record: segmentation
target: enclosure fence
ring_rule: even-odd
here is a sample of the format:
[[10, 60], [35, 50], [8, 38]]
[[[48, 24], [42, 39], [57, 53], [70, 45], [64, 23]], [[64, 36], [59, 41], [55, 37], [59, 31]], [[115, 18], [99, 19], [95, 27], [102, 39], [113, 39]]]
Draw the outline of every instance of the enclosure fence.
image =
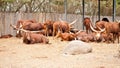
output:
[[[83, 28], [82, 15], [78, 14], [67, 14], [67, 20], [65, 20], [65, 15], [64, 14], [54, 13], [5, 13], [1, 12], [0, 15], [0, 37], [2, 35], [9, 34], [13, 34], [11, 35], [15, 36], [16, 32], [11, 26], [10, 28], [10, 24], [16, 25], [16, 24], [18, 20], [22, 20], [35, 19], [37, 22], [42, 23], [43, 23], [47, 20], [49, 20], [58, 21], [60, 17], [63, 21], [68, 21], [66, 22], [70, 23], [75, 20], [77, 19], [77, 21], [73, 26], [75, 27], [73, 28], [80, 29], [82, 30]], [[97, 17], [99, 16], [86, 16], [85, 14], [85, 17], [90, 17], [94, 26], [95, 22], [96, 21], [99, 19]], [[110, 20], [112, 20], [112, 16], [101, 16], [101, 18], [104, 17], [106, 17]]]

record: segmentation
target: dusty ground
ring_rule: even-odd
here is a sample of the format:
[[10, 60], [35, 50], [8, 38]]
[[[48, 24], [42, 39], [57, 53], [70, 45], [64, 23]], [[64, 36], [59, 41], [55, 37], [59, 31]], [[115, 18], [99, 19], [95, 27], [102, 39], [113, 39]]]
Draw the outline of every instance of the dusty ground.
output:
[[22, 39], [18, 39], [13, 37], [14, 38], [4, 39], [0, 39], [0, 68], [120, 68], [120, 59], [118, 51], [120, 48], [120, 44], [115, 44], [97, 43], [89, 43], [93, 48], [93, 49], [92, 53], [87, 54], [83, 54], [70, 56], [66, 56], [62, 54], [62, 52], [64, 48], [68, 42], [62, 42], [58, 40], [52, 40], [54, 39], [50, 37], [50, 43], [52, 44], [37, 44], [27, 45], [22, 43]]

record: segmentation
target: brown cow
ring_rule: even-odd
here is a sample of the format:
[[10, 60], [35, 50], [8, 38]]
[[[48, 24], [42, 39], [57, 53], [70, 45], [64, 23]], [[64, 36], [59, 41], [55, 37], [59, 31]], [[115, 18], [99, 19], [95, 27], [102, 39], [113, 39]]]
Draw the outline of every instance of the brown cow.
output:
[[77, 39], [85, 42], [94, 42], [95, 40], [94, 34], [93, 33], [87, 34], [86, 31], [80, 30], [80, 31], [76, 33], [76, 35]]
[[2, 35], [0, 38], [9, 38], [14, 37], [10, 34], [6, 34], [8, 35]]
[[53, 36], [55, 36], [57, 34], [58, 30], [62, 31], [63, 33], [66, 32], [68, 33], [70, 30], [69, 24], [67, 22], [63, 22], [57, 21], [55, 23], [54, 21], [53, 28]]
[[37, 22], [33, 19], [34, 20], [18, 20], [14, 29], [17, 29], [16, 37], [20, 38], [21, 36], [22, 38], [21, 31], [18, 30], [22, 28], [23, 28], [23, 27], [32, 23], [36, 23]]
[[23, 25], [22, 28], [26, 30], [35, 31], [44, 29], [44, 27], [42, 23], [31, 23], [27, 25]]
[[17, 32], [16, 37], [21, 37], [22, 36], [20, 31], [18, 30], [22, 28], [26, 30], [35, 31], [44, 29], [44, 27], [42, 23], [38, 23], [34, 20], [19, 20], [16, 25], [17, 30], [18, 28]]
[[118, 33], [120, 32], [120, 23], [112, 22], [111, 23], [107, 23], [105, 24], [106, 32], [108, 35], [109, 36], [111, 32], [113, 35], [113, 44], [116, 38], [118, 39], [118, 44], [119, 42], [119, 37]]
[[76, 36], [74, 33], [66, 33], [68, 32], [63, 33], [60, 31], [59, 31], [56, 36], [55, 38], [59, 38], [60, 36], [62, 42], [63, 41], [68, 41], [75, 40]]
[[[105, 32], [105, 28], [102, 29], [98, 26], [98, 29], [93, 28], [93, 26], [90, 24], [90, 27], [93, 32], [93, 34], [94, 34], [95, 38], [96, 41], [100, 42], [100, 41], [102, 41], [102, 33]], [[98, 29], [99, 29], [99, 30]]]
[[[103, 42], [107, 42], [108, 41], [108, 43], [113, 42], [113, 34], [111, 32], [109, 36], [107, 36], [107, 33], [104, 32], [102, 33]], [[108, 40], [109, 40], [109, 41]]]
[[11, 24], [9, 25], [18, 31], [21, 32], [21, 37], [22, 37], [24, 32], [29, 32], [39, 34], [45, 35], [45, 30], [35, 31], [26, 30], [22, 28], [16, 28], [16, 26]]
[[[120, 23], [114, 22], [108, 22], [110, 23], [106, 22], [100, 21], [96, 23], [97, 28], [99, 26], [102, 28], [105, 28], [106, 29], [107, 37], [108, 39], [111, 32], [113, 35], [113, 44], [117, 36], [118, 40], [118, 44], [119, 42], [119, 37], [118, 33], [120, 32]], [[100, 26], [100, 24], [103, 26], [103, 27]], [[109, 42], [109, 40], [106, 41]]]
[[31, 33], [29, 32], [25, 32], [23, 35], [23, 43], [30, 44], [39, 43], [43, 43], [48, 44], [49, 43], [49, 39], [43, 35], [41, 34]]
[[48, 20], [47, 21], [46, 20], [44, 24], [45, 30], [45, 35], [48, 36], [52, 36], [53, 30], [53, 25], [54, 21]]
[[105, 23], [109, 23], [109, 20], [107, 18], [103, 18], [102, 21], [96, 21], [96, 27], [99, 31], [99, 28], [97, 27], [103, 28], [101, 29], [105, 28]]
[[95, 25], [98, 30], [100, 29], [98, 27], [102, 28], [101, 29], [105, 28], [105, 24], [109, 22], [103, 21], [98, 21], [98, 23], [97, 21]]
[[36, 23], [36, 21], [34, 20], [18, 20], [16, 26], [16, 28], [20, 28], [22, 24], [23, 25], [27, 25], [31, 23]]
[[70, 31], [70, 29], [72, 26], [77, 20], [76, 20], [71, 23], [69, 23], [65, 21], [55, 21], [53, 24], [53, 35], [54, 37], [57, 33], [59, 29], [62, 33], [66, 32], [69, 33]]
[[86, 17], [86, 19], [85, 17], [83, 23], [86, 28], [86, 32], [89, 33], [91, 31], [90, 26], [91, 22], [90, 18]]

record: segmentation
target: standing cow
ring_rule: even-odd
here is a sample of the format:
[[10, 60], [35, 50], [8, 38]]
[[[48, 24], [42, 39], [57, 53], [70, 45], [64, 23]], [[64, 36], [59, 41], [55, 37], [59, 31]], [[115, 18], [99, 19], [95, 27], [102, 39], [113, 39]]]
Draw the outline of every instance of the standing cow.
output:
[[69, 24], [67, 22], [63, 22], [58, 21], [54, 22], [53, 27], [53, 36], [54, 36], [58, 33], [59, 29], [62, 33], [67, 32], [67, 34], [70, 30]]
[[63, 33], [67, 32], [68, 34], [70, 31], [70, 29], [72, 26], [77, 20], [77, 19], [71, 23], [69, 23], [65, 21], [55, 21], [53, 24], [53, 36], [55, 36], [59, 30]]
[[48, 20], [44, 22], [45, 34], [47, 36], [52, 36], [53, 29], [53, 25], [54, 21]]
[[33, 31], [43, 30], [44, 29], [44, 25], [42, 23], [38, 23], [34, 20], [19, 20], [16, 25], [17, 31], [17, 35], [15, 35], [19, 37], [20, 36], [21, 37], [22, 36], [21, 33], [20, 29], [22, 28], [23, 29]]
[[90, 26], [91, 22], [90, 18], [86, 17], [86, 19], [85, 17], [83, 23], [86, 28], [86, 32], [89, 33], [91, 31]]
[[35, 23], [37, 22], [33, 19], [34, 20], [18, 20], [14, 29], [17, 29], [17, 32], [16, 37], [20, 38], [21, 37], [22, 37], [21, 31], [18, 30], [26, 26], [27, 25], [32, 24], [30, 23]]
[[100, 21], [96, 23], [96, 27], [100, 27], [101, 29], [104, 28], [105, 28], [105, 29], [107, 36], [107, 42], [109, 42], [109, 37], [111, 34], [112, 32], [113, 38], [113, 44], [117, 37], [118, 41], [119, 44], [119, 35], [118, 35], [120, 31], [120, 23], [114, 22], [110, 22]]

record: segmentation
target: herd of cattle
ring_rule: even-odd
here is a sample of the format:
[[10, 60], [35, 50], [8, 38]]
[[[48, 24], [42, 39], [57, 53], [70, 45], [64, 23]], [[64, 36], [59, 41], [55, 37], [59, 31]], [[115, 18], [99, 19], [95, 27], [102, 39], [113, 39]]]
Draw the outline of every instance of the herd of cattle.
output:
[[[17, 25], [11, 25], [13, 24], [9, 25], [12, 26], [16, 31], [16, 37], [21, 38], [22, 36], [23, 43], [30, 44], [39, 43], [43, 43], [48, 44], [49, 42], [48, 36], [52, 36], [53, 38], [54, 39], [61, 38], [61, 41], [67, 41], [76, 40], [80, 40], [86, 42], [105, 42], [109, 43], [113, 42], [114, 43], [117, 37], [118, 41], [119, 44], [120, 27], [120, 23], [118, 22], [108, 22], [110, 21], [106, 18], [104, 18], [100, 21], [96, 21], [95, 26], [93, 26], [93, 24], [91, 22], [90, 18], [86, 17], [85, 19], [84, 17], [84, 21], [83, 23], [86, 28], [86, 30], [80, 30], [73, 27], [73, 24], [78, 20], [76, 20], [71, 23], [69, 23], [60, 19], [61, 20], [57, 21], [48, 20], [43, 23], [40, 23], [35, 20], [18, 20], [16, 24]], [[2, 35], [0, 38], [8, 38], [13, 36], [9, 34], [10, 35]]]

